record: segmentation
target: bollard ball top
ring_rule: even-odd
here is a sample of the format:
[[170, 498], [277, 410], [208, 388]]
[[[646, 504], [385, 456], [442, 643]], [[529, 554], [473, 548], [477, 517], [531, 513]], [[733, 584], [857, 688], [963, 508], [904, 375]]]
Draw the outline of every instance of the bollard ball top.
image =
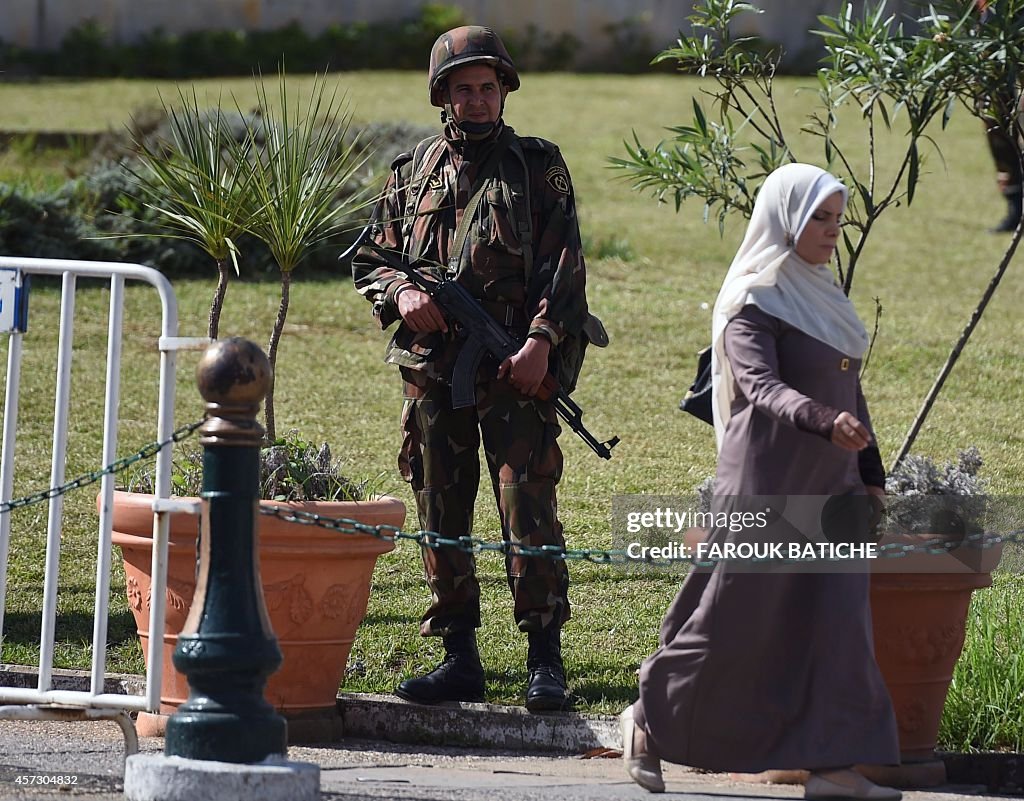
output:
[[268, 358], [258, 345], [241, 337], [231, 337], [214, 342], [206, 350], [200, 361], [196, 372], [199, 391], [206, 402], [223, 405], [259, 405], [271, 387], [272, 371]]

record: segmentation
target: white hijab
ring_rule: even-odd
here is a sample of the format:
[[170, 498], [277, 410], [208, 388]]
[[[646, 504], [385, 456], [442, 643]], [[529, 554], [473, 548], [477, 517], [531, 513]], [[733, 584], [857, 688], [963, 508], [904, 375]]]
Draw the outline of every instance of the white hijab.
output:
[[772, 172], [765, 181], [757, 197], [744, 239], [730, 267], [715, 304], [712, 323], [712, 406], [717, 443], [720, 449], [735, 393], [733, 375], [724, 350], [724, 331], [729, 321], [747, 304], [752, 304], [852, 358], [860, 358], [866, 350], [869, 340], [862, 322], [827, 264], [811, 265], [795, 253], [795, 244], [814, 211], [829, 197], [838, 192], [842, 194], [845, 208], [847, 190], [835, 177], [820, 168], [806, 164], [788, 164]]

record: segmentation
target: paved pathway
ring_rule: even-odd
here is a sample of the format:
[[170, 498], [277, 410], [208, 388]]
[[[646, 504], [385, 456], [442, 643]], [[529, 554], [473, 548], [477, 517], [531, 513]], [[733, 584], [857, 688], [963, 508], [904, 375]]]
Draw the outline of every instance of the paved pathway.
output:
[[[323, 801], [394, 798], [403, 801], [460, 801], [471, 799], [486, 801], [589, 801], [650, 798], [646, 792], [627, 779], [619, 759], [550, 756], [460, 748], [427, 748], [374, 741], [347, 740], [330, 747], [291, 747], [289, 759], [319, 764]], [[123, 743], [118, 726], [108, 722], [92, 723], [20, 722], [0, 720], [0, 799], [122, 801]], [[800, 786], [754, 784], [737, 781], [724, 774], [704, 774], [674, 766], [666, 766], [667, 798], [685, 796], [692, 801], [801, 798]], [[906, 801], [949, 801], [982, 794], [984, 787], [945, 787], [939, 792], [906, 792]], [[18, 784], [17, 777], [74, 777], [76, 783], [61, 791], [56, 784]], [[141, 751], [158, 754], [164, 748], [162, 739], [142, 738]]]

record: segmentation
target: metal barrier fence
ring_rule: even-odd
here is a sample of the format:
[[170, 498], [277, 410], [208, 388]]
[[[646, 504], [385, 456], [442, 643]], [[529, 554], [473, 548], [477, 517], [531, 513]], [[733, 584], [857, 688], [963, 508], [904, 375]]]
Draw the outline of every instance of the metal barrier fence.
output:
[[[116, 465], [125, 285], [126, 280], [142, 281], [156, 288], [161, 306], [159, 385], [155, 454], [153, 586], [149, 626], [154, 633], [164, 629], [169, 512], [182, 509], [170, 499], [171, 455], [168, 446], [178, 432], [172, 433], [175, 392], [176, 350], [210, 341], [178, 337], [177, 302], [169, 281], [158, 271], [143, 265], [69, 260], [0, 257], [0, 333], [9, 333], [8, 357], [0, 465], [0, 634], [3, 630], [10, 539], [12, 500], [23, 340], [27, 326], [28, 276], [35, 275], [61, 277], [61, 290], [50, 488], [34, 500], [49, 500], [38, 681], [37, 688], [0, 687], [0, 702], [30, 706], [0, 707], [0, 717], [69, 718], [68, 707], [78, 708], [82, 719], [110, 718], [124, 729], [129, 752], [138, 747], [128, 710], [158, 710], [162, 664], [160, 636], [150, 639], [145, 697], [104, 693], [111, 558], [112, 502], [115, 470], [108, 468], [65, 485], [76, 290], [78, 278], [109, 279], [110, 294], [102, 442], [103, 465]], [[101, 483], [90, 691], [55, 690], [52, 683], [64, 492], [98, 479]]]

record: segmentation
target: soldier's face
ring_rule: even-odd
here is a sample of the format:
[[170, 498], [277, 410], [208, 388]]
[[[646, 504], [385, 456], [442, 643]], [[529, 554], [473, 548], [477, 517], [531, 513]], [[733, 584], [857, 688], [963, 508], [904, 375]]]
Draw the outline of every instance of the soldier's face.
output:
[[843, 194], [836, 192], [820, 204], [805, 225], [796, 244], [795, 251], [800, 257], [811, 264], [825, 264], [831, 259], [838, 241], [844, 208]]
[[495, 123], [501, 115], [504, 98], [508, 89], [501, 83], [494, 68], [483, 64], [472, 64], [454, 70], [449, 76], [447, 84], [455, 123], [469, 122], [474, 123]]

